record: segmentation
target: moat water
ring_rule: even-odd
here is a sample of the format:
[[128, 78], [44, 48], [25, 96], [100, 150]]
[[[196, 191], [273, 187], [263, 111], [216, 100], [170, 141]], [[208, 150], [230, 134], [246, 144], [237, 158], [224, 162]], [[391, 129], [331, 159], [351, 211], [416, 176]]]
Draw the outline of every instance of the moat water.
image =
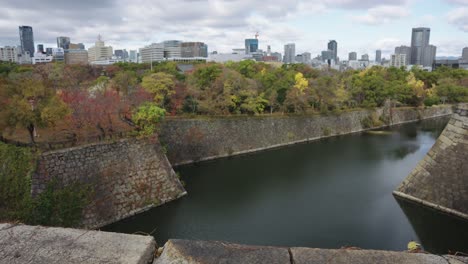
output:
[[448, 118], [439, 118], [394, 127], [375, 133], [360, 133], [326, 139], [253, 154], [206, 162], [176, 168], [186, 184], [188, 195], [178, 200], [108, 226], [104, 230], [129, 233], [141, 232], [153, 234], [160, 246], [171, 238], [207, 240], [219, 240], [245, 244], [331, 248], [350, 246], [372, 249], [405, 250], [409, 241], [415, 240], [421, 243], [425, 249], [434, 253], [445, 253], [449, 250], [468, 252], [468, 222], [455, 218], [403, 201], [397, 201], [391, 194], [429, 150], [447, 123]]

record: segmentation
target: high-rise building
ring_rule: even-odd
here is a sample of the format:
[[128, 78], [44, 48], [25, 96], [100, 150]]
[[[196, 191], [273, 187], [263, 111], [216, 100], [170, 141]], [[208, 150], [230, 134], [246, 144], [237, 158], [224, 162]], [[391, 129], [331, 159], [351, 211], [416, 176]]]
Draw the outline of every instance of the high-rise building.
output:
[[331, 60], [332, 58], [336, 63], [337, 59], [337, 42], [334, 40], [330, 40], [328, 43], [328, 50], [330, 50], [332, 55], [332, 56]]
[[363, 54], [361, 57], [361, 61], [369, 61], [369, 55], [367, 54]]
[[201, 42], [183, 42], [181, 45], [181, 57], [185, 58], [202, 57], [208, 57], [208, 47], [205, 43]]
[[289, 43], [284, 46], [284, 55], [283, 60], [284, 58], [284, 63], [294, 63], [295, 55], [295, 44], [293, 43]]
[[407, 62], [406, 55], [407, 54], [393, 54], [392, 56], [391, 54], [390, 66], [399, 68], [407, 65], [406, 60]]
[[105, 42], [102, 39], [101, 35], [99, 35], [97, 40], [95, 43], [95, 45], [88, 49], [88, 61], [90, 62], [102, 60], [111, 59], [113, 54], [113, 48], [110, 46], [105, 46]]
[[321, 51], [321, 56], [323, 61], [327, 62], [331, 60], [333, 60], [333, 51], [331, 50]]
[[35, 52], [33, 31], [32, 27], [28, 26], [19, 26], [19, 30], [21, 49], [21, 53], [24, 54], [28, 53], [31, 57], [33, 56]]
[[245, 54], [250, 54], [254, 52], [257, 52], [259, 44], [258, 39], [245, 39]]
[[130, 50], [129, 53], [129, 61], [132, 62], [136, 63], [138, 62], [138, 58], [137, 51], [135, 50]]
[[52, 48], [46, 48], [46, 55], [50, 55], [51, 57], [52, 53]]
[[61, 36], [59, 37], [57, 37], [57, 48], [63, 48], [65, 50], [69, 49], [70, 43], [70, 39], [69, 37]]
[[0, 47], [0, 61], [14, 62], [18, 62], [18, 51], [17, 47], [10, 46], [6, 46], [4, 47]]
[[468, 47], [464, 47], [462, 51], [462, 59], [464, 60], [468, 60]]
[[122, 60], [124, 58], [124, 54], [123, 50], [116, 50], [115, 49], [114, 54], [117, 58], [121, 58]]
[[44, 49], [44, 45], [42, 44], [38, 44], [37, 47], [37, 52], [40, 53], [44, 54], [45, 53]]
[[376, 50], [376, 53], [375, 62], [380, 63], [381, 63], [382, 59], [381, 61], [381, 53], [382, 55], [381, 50]]
[[435, 57], [436, 47], [429, 44], [430, 36], [430, 28], [412, 28], [411, 49], [411, 55], [410, 64], [415, 65], [421, 65], [425, 67], [429, 67], [433, 64]]
[[182, 41], [176, 40], [167, 40], [169, 41], [165, 41], [162, 43], [164, 47], [164, 58], [180, 58], [181, 56], [181, 51], [182, 53], [181, 47]]
[[357, 59], [357, 53], [355, 52], [350, 52], [348, 56], [348, 60], [351, 61], [356, 61]]
[[405, 46], [401, 46], [399, 47], [395, 47], [395, 54], [405, 54], [405, 65], [409, 65], [410, 64], [411, 52], [411, 47]]
[[160, 61], [164, 60], [164, 44], [162, 43], [152, 43], [152, 44], [143, 48], [140, 48], [139, 51], [141, 58], [141, 62], [145, 63], [149, 63], [153, 61]]

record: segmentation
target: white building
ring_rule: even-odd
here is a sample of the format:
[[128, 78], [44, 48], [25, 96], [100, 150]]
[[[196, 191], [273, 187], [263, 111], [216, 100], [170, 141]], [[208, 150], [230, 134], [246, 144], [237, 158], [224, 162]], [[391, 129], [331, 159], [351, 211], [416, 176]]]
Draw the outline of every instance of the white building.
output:
[[0, 47], [0, 61], [14, 62], [18, 62], [18, 51], [17, 47], [10, 46], [6, 46], [4, 47]]
[[284, 46], [284, 58], [283, 56], [284, 63], [294, 63], [295, 59], [295, 44], [293, 43], [289, 43]]
[[402, 66], [406, 66], [406, 60], [407, 62], [406, 54], [392, 54], [391, 56], [390, 65], [391, 67], [395, 67], [400, 68]]
[[152, 43], [152, 44], [143, 48], [140, 48], [139, 51], [141, 58], [140, 62], [145, 63], [149, 63], [153, 61], [155, 62], [158, 61], [163, 61], [164, 59], [164, 44], [160, 43]]
[[246, 54], [230, 53], [232, 54], [226, 53], [221, 53], [217, 54], [209, 54], [208, 59], [208, 61], [213, 61], [219, 63], [224, 63], [230, 61], [234, 62], [238, 62], [244, 60], [252, 60], [254, 59], [251, 54]]
[[111, 59], [113, 55], [113, 48], [110, 46], [105, 46], [105, 42], [101, 40], [101, 34], [100, 36], [99, 34], [98, 39], [95, 43], [95, 46], [90, 47], [88, 50], [88, 59], [90, 63], [94, 62], [95, 61], [100, 61], [108, 59]]
[[101, 60], [97, 60], [90, 62], [90, 65], [97, 65], [102, 66], [111, 65], [117, 63], [122, 62], [125, 60], [118, 58], [113, 57], [115, 58]]
[[53, 61], [55, 57], [41, 53], [39, 53], [39, 52], [34, 54], [34, 57], [32, 57], [32, 64], [47, 63], [49, 63]]

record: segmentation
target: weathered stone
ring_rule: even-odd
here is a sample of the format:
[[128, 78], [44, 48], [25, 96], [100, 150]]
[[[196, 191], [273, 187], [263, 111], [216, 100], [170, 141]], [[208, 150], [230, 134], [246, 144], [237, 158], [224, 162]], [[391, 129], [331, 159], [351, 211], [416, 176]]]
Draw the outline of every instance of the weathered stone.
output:
[[[176, 199], [186, 193], [162, 150], [158, 142], [153, 142], [143, 139], [125, 139], [114, 142], [105, 142], [43, 153], [38, 162], [38, 168], [43, 168], [35, 173], [32, 178], [32, 195], [38, 195], [45, 189], [47, 182], [51, 179], [58, 179], [64, 186], [77, 181], [81, 183], [92, 184], [94, 197], [91, 198], [91, 203], [85, 208], [83, 213], [87, 216], [82, 222], [82, 227], [95, 228], [117, 221], [137, 212], [149, 209], [148, 201], [153, 201], [155, 196], [161, 201], [166, 202]], [[145, 170], [146, 167], [153, 166], [157, 164], [158, 170]], [[156, 188], [161, 185], [165, 188]], [[165, 190], [175, 190], [170, 192]]]
[[360, 263], [365, 264], [369, 263], [388, 264], [392, 264], [396, 263], [401, 264], [447, 264], [447, 261], [442, 257], [436, 255], [416, 253], [397, 252], [374, 250], [359, 250], [337, 249], [323, 249], [301, 248], [291, 248], [292, 258], [295, 264], [323, 264], [327, 263], [340, 264], [347, 264]]
[[163, 252], [161, 256], [155, 260], [154, 264], [219, 264], [217, 263], [227, 264], [241, 263], [258, 264], [262, 263], [269, 264], [290, 264], [290, 257], [287, 248], [265, 247], [241, 245], [215, 241], [200, 241], [180, 240], [170, 240], [165, 244]]
[[70, 264], [79, 263], [110, 263], [146, 264], [152, 262], [156, 246], [154, 238], [150, 236], [133, 235], [105, 232], [73, 229], [57, 228], [49, 228], [37, 226], [33, 226], [0, 224], [0, 264], [29, 263], [41, 264], [58, 263], [66, 263]]
[[394, 193], [398, 197], [414, 201], [433, 208], [468, 219], [468, 196], [467, 194], [468, 186], [468, 117], [465, 111], [460, 109], [468, 108], [466, 104], [459, 105], [448, 124], [427, 155], [416, 167], [401, 184]]

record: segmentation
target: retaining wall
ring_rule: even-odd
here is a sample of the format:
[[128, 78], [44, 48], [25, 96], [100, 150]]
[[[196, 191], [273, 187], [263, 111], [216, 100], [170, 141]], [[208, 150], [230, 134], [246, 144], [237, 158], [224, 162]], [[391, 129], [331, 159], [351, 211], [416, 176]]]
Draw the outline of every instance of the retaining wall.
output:
[[394, 193], [397, 197], [406, 199], [455, 215], [468, 219], [468, 104], [458, 106], [446, 127], [424, 159], [419, 162], [416, 167], [402, 183]]
[[88, 228], [97, 228], [178, 198], [186, 193], [166, 157], [159, 143], [150, 141], [146, 139], [126, 139], [113, 142], [105, 142], [43, 153], [38, 160], [37, 170], [32, 179], [32, 193], [34, 197], [44, 191], [50, 179], [56, 179], [64, 186], [76, 182], [90, 184], [93, 190], [90, 204], [85, 208], [83, 217], [82, 226]]
[[257, 116], [181, 119], [169, 119], [163, 124], [160, 135], [161, 141], [168, 149], [168, 158], [173, 165], [178, 165], [256, 151], [333, 136], [357, 132], [370, 129], [363, 124], [363, 120], [373, 115], [375, 118], [384, 120], [390, 125], [416, 121], [422, 119], [452, 114], [452, 106], [438, 106], [426, 108], [402, 108], [367, 110], [360, 110], [342, 113], [335, 115], [279, 116], [271, 116], [265, 115]]

